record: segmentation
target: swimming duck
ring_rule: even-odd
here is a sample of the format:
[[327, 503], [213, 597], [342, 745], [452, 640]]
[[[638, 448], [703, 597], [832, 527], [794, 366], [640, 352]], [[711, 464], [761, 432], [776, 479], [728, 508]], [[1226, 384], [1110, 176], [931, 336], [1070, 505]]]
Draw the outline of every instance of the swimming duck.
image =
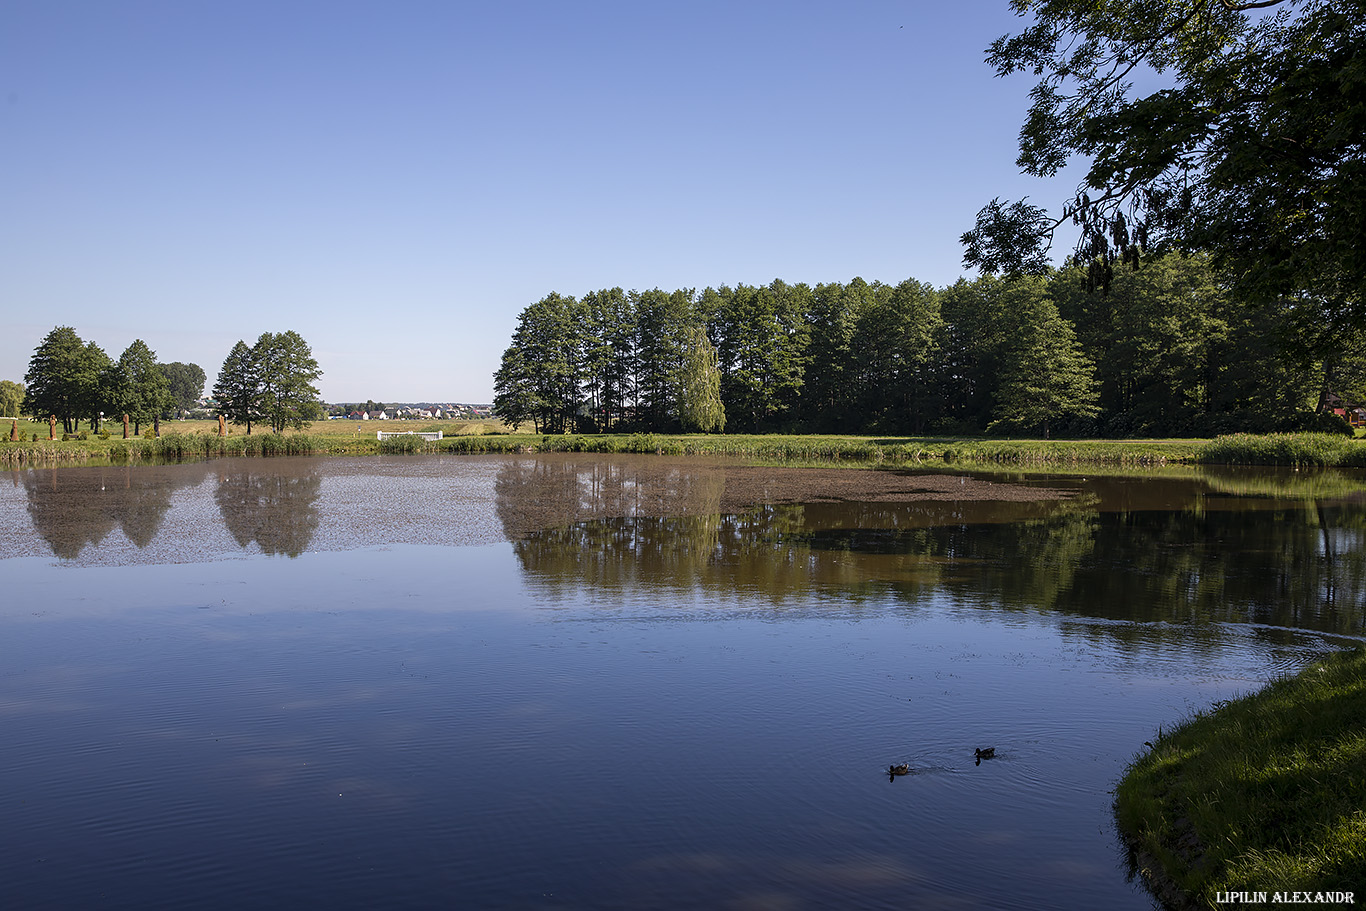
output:
[[909, 763], [902, 763], [898, 765], [891, 765], [889, 768], [889, 778], [893, 778], [897, 776], [906, 775], [910, 773], [910, 768]]
[[979, 765], [983, 759], [991, 759], [995, 757], [995, 749], [993, 746], [988, 748], [979, 748], [975, 749], [975, 754], [976, 764]]

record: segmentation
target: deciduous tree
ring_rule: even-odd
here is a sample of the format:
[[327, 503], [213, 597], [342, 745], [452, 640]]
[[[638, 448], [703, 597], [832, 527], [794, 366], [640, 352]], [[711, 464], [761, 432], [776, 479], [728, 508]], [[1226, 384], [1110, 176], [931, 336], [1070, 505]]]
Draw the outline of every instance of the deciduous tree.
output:
[[263, 417], [275, 433], [282, 433], [286, 428], [303, 429], [312, 421], [320, 419], [324, 413], [315, 384], [322, 372], [307, 343], [297, 331], [288, 330], [281, 333], [262, 333], [252, 351], [252, 357], [257, 367]]
[[51, 414], [62, 422], [65, 432], [74, 432], [76, 423], [83, 418], [89, 418], [97, 424], [101, 406], [100, 377], [110, 360], [96, 344], [83, 342], [72, 327], [56, 327], [49, 333], [35, 351], [25, 376], [26, 392], [23, 411], [35, 420], [45, 420]]
[[686, 330], [684, 338], [684, 352], [680, 375], [680, 388], [678, 393], [681, 426], [685, 432], [721, 432], [725, 426], [725, 411], [721, 396], [720, 373], [716, 353], [703, 326], [695, 325]]
[[0, 380], [0, 417], [19, 417], [25, 396], [25, 388], [23, 384], [8, 380]]
[[202, 396], [206, 381], [205, 371], [198, 364], [173, 362], [160, 365], [163, 374], [167, 380], [173, 407], [180, 417], [197, 407]]
[[1020, 136], [1019, 166], [1030, 175], [1053, 177], [1073, 156], [1089, 160], [1089, 171], [1071, 199], [1052, 212], [1026, 202], [993, 202], [982, 210], [974, 229], [963, 236], [966, 263], [991, 271], [1039, 271], [1057, 228], [1071, 221], [1079, 232], [1076, 253], [1092, 287], [1110, 288], [1115, 265], [1172, 249], [1210, 252], [1240, 300], [1290, 303], [1345, 332], [1366, 322], [1366, 98], [1366, 0], [1011, 0], [1014, 10], [1035, 20], [1017, 35], [1003, 37], [990, 48], [988, 60], [1000, 76], [1029, 71], [1039, 78]]

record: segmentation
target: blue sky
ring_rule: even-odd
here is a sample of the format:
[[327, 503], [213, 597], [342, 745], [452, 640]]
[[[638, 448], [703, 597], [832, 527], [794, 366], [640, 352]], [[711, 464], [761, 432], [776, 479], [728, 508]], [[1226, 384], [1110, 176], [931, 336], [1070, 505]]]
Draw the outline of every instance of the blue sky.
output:
[[996, 80], [982, 58], [991, 40], [1021, 25], [1004, 0], [937, 2], [460, 2], [7, 0], [0, 8], [0, 295], [6, 316], [0, 335], [0, 378], [22, 380], [34, 348], [55, 325], [70, 325], [115, 358], [135, 338], [143, 338], [163, 361], [198, 362], [212, 379], [235, 341], [294, 328], [310, 342], [324, 372], [320, 387], [325, 401], [492, 400], [492, 375], [523, 307], [552, 291], [576, 295], [602, 287], [675, 289], [746, 283], [916, 279], [945, 286], [964, 274], [958, 237], [994, 195], [1056, 203], [1066, 188], [1021, 178], [1013, 165], [1030, 79]]

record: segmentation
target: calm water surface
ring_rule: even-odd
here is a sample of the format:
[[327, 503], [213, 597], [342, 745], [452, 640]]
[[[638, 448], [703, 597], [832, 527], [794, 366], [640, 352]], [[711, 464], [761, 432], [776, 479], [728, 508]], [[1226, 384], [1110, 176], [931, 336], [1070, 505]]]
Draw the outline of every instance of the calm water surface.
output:
[[[231, 460], [170, 467], [37, 470], [0, 476], [0, 908], [487, 907], [492, 908], [1153, 908], [1131, 880], [1112, 825], [1110, 788], [1159, 726], [1250, 689], [1363, 635], [1366, 509], [1357, 479], [1340, 475], [1191, 474], [1120, 479], [1012, 480], [1069, 489], [1071, 497], [1048, 501], [768, 502], [722, 514], [727, 468], [699, 460], [505, 457]], [[903, 762], [915, 773], [889, 781], [887, 765]], [[975, 765], [972, 750], [989, 745], [997, 757]]]

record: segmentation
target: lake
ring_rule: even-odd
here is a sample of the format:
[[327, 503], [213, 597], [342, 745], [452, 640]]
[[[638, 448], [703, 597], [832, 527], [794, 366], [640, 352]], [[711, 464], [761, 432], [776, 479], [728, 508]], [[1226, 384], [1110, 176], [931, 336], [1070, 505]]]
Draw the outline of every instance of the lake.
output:
[[1350, 474], [1184, 471], [1106, 477], [754, 468], [701, 459], [530, 455], [222, 460], [184, 465], [26, 470], [0, 475], [0, 820], [0, 908], [482, 907], [487, 908], [1154, 908], [1132, 878], [1111, 817], [1112, 786], [1155, 731], [1366, 636], [1366, 485]]

